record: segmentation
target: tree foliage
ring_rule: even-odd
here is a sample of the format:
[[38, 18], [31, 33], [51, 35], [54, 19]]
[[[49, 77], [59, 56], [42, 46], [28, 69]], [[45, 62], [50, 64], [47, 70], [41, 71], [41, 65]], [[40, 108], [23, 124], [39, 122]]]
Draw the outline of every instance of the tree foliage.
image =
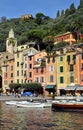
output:
[[27, 43], [25, 42], [35, 41], [36, 43], [35, 49], [36, 47], [38, 50], [46, 49], [48, 50], [48, 44], [45, 43], [43, 39], [46, 39], [46, 36], [48, 39], [48, 36], [56, 36], [56, 35], [64, 33], [68, 31], [73, 33], [77, 32], [79, 33], [83, 33], [83, 0], [80, 0], [80, 4], [77, 9], [75, 8], [74, 4], [71, 4], [70, 7], [65, 10], [62, 10], [61, 14], [60, 16], [60, 11], [57, 11], [57, 13], [56, 18], [53, 19], [48, 16], [46, 16], [42, 13], [41, 12], [37, 13], [35, 17], [32, 19], [23, 20], [20, 18], [13, 18], [9, 20], [6, 19], [6, 22], [5, 20], [1, 20], [4, 21], [0, 23], [0, 47], [1, 45], [0, 51], [4, 51], [6, 47], [6, 42], [5, 42], [9, 32], [11, 28], [13, 28], [15, 35], [15, 36], [17, 39], [17, 45], [21, 45]]

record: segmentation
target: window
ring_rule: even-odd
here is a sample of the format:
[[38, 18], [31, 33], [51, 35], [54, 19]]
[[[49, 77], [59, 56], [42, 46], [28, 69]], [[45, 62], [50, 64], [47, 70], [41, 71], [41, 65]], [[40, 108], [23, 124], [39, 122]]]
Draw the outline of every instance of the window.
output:
[[17, 76], [19, 76], [19, 71], [17, 71]]
[[32, 60], [32, 56], [30, 56], [29, 58], [30, 62]]
[[83, 59], [83, 52], [82, 54], [82, 61]]
[[49, 66], [49, 71], [52, 71], [50, 72], [54, 71], [54, 66]]
[[13, 83], [13, 80], [11, 80], [11, 83]]
[[53, 57], [52, 61], [54, 64], [55, 60], [55, 57]]
[[67, 56], [67, 61], [70, 62], [70, 55]]
[[21, 64], [21, 68], [23, 68], [23, 64]]
[[11, 70], [13, 70], [13, 66], [11, 66]]
[[29, 75], [29, 77], [32, 77], [32, 72], [30, 72]]
[[49, 63], [50, 62], [50, 58], [49, 56], [47, 62]]
[[28, 80], [28, 83], [32, 83], [32, 80]]
[[40, 80], [41, 83], [45, 82], [44, 81], [44, 77], [41, 77]]
[[50, 82], [54, 82], [54, 78], [53, 75], [50, 75]]
[[64, 83], [64, 79], [61, 75], [60, 79], [60, 83]]
[[23, 79], [22, 78], [21, 83], [23, 83]]
[[81, 68], [83, 71], [83, 62], [82, 64], [82, 68]]
[[37, 76], [35, 79], [35, 82], [39, 82], [39, 78]]
[[26, 76], [26, 71], [24, 71], [24, 76]]
[[70, 76], [70, 83], [74, 83], [74, 76]]
[[27, 64], [25, 64], [25, 68], [27, 68]]
[[19, 83], [19, 79], [17, 79], [17, 83]]
[[82, 75], [82, 82], [83, 80], [83, 73]]
[[38, 68], [36, 68], [36, 73], [38, 73]]
[[73, 71], [73, 65], [71, 63], [70, 67], [70, 71]]
[[41, 71], [42, 74], [44, 72], [44, 68], [42, 66]]
[[63, 72], [63, 66], [60, 66], [60, 72]]
[[73, 58], [74, 61], [76, 59], [76, 55], [74, 53]]
[[63, 61], [63, 57], [60, 57], [60, 61]]
[[25, 61], [27, 61], [27, 56], [25, 56]]
[[19, 58], [19, 53], [17, 53], [17, 58]]
[[13, 73], [11, 73], [11, 77], [13, 77]]
[[31, 65], [30, 63], [29, 68], [32, 68], [32, 64]]
[[23, 75], [23, 70], [21, 70], [21, 75]]
[[19, 62], [17, 62], [17, 67], [19, 67]]

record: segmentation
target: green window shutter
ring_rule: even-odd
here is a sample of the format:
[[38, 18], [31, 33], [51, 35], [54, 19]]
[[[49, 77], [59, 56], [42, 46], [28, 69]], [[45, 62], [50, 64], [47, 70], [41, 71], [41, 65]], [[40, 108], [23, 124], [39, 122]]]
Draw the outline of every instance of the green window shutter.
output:
[[60, 83], [64, 83], [64, 78], [62, 77], [60, 77]]
[[67, 56], [67, 61], [70, 62], [70, 55]]
[[53, 57], [52, 61], [54, 64], [55, 60], [55, 57]]
[[77, 59], [76, 58], [76, 55], [73, 55], [73, 60]]
[[63, 57], [60, 57], [60, 61], [63, 61]]
[[74, 76], [70, 76], [70, 83], [74, 83]]
[[82, 54], [82, 60], [83, 58], [83, 52]]
[[63, 66], [60, 66], [60, 72], [63, 72]]
[[48, 61], [46, 62], [50, 63], [50, 57], [48, 57]]

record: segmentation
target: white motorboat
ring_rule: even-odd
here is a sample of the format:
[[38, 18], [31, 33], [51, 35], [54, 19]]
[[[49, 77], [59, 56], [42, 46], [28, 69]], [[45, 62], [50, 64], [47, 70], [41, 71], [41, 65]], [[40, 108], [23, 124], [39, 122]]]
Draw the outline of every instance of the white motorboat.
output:
[[6, 101], [6, 103], [5, 101], [6, 105], [17, 105], [19, 103], [23, 103], [24, 104], [28, 102], [29, 101]]
[[6, 105], [16, 105], [17, 107], [21, 107], [34, 108], [39, 108], [37, 107], [41, 108], [39, 107], [43, 108], [46, 108], [51, 107], [52, 103], [50, 101], [44, 100], [46, 101], [43, 100], [39, 102], [40, 101], [35, 101], [32, 100], [28, 101], [6, 101]]
[[34, 108], [42, 107], [43, 108], [47, 108], [52, 106], [52, 102], [47, 100], [35, 101], [34, 101], [31, 99], [30, 101], [20, 102], [17, 103], [17, 107], [21, 107]]
[[20, 103], [22, 102], [19, 103], [18, 101], [17, 106], [17, 107], [21, 107], [30, 108], [44, 108], [44, 103], [36, 102], [32, 102]]
[[6, 101], [6, 105], [16, 105], [17, 103], [17, 101]]

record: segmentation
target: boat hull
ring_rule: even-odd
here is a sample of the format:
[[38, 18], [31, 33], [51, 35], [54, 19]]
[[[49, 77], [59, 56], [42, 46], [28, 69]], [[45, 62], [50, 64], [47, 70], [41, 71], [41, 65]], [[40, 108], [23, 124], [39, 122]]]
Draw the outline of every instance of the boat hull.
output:
[[38, 103], [28, 103], [22, 104], [24, 103], [18, 103], [17, 106], [18, 107], [31, 108], [43, 108], [44, 106], [43, 102], [42, 104]]
[[80, 111], [78, 112], [83, 111], [83, 104], [71, 104], [73, 103], [68, 104], [64, 104], [56, 103], [52, 103], [52, 110], [57, 111]]

